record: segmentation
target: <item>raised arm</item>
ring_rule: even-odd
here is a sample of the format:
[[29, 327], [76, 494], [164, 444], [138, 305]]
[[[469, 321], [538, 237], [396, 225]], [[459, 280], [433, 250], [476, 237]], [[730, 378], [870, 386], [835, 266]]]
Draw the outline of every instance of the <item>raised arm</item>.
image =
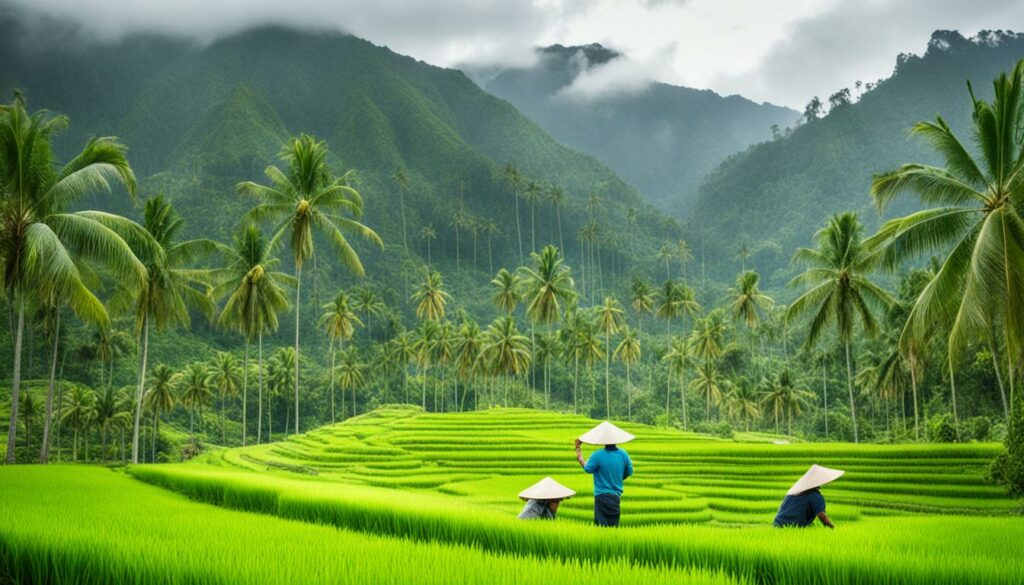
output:
[[586, 464], [582, 454], [581, 447], [582, 443], [578, 437], [575, 441], [575, 449], [576, 459], [579, 464], [582, 468], [585, 468]]

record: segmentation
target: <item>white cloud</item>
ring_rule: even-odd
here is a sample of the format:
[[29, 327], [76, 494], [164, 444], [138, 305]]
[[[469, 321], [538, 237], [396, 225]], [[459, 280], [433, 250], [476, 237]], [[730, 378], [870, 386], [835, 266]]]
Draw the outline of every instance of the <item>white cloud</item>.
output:
[[799, 108], [813, 95], [824, 96], [859, 79], [874, 80], [890, 74], [898, 52], [922, 52], [933, 29], [958, 29], [967, 36], [982, 28], [1024, 30], [1024, 0], [625, 0], [0, 0], [9, 4], [78, 22], [88, 34], [110, 40], [138, 31], [185, 35], [206, 41], [253, 26], [272, 23], [315, 29], [343, 30], [436, 65], [524, 65], [532, 62], [536, 45], [603, 43], [628, 55], [629, 59], [585, 73], [567, 94], [587, 98], [640, 88], [655, 80], [747, 96]]

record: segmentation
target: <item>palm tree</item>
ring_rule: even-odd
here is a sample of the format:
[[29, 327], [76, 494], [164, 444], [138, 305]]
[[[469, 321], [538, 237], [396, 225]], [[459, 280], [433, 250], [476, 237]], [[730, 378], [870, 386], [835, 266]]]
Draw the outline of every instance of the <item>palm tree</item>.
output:
[[358, 221], [362, 214], [362, 196], [351, 186], [352, 170], [337, 178], [331, 175], [327, 163], [328, 151], [326, 143], [304, 134], [287, 142], [278, 156], [289, 165], [287, 174], [275, 166], [268, 167], [264, 172], [271, 185], [265, 186], [250, 182], [239, 183], [236, 187], [238, 193], [256, 198], [261, 202], [247, 214], [254, 221], [269, 220], [275, 222], [271, 239], [272, 246], [287, 234], [295, 266], [296, 292], [295, 311], [295, 433], [299, 433], [299, 377], [301, 285], [301, 272], [304, 262], [314, 256], [314, 231], [323, 234], [332, 244], [342, 265], [360, 277], [365, 273], [358, 255], [346, 239], [344, 232], [359, 234], [383, 248], [383, 244], [376, 232]]
[[524, 189], [523, 194], [524, 199], [530, 204], [531, 220], [531, 253], [536, 252], [535, 227], [535, 205], [541, 196], [542, 188], [536, 181], [529, 181]]
[[691, 389], [704, 398], [706, 405], [706, 420], [710, 422], [711, 416], [711, 410], [712, 406], [718, 406], [721, 402], [727, 386], [727, 380], [723, 378], [715, 362], [707, 359], [697, 366], [697, 376], [690, 384]]
[[948, 336], [949, 360], [952, 364], [971, 340], [986, 343], [995, 351], [991, 333], [1002, 327], [1007, 356], [1011, 405], [1014, 393], [1014, 378], [1024, 338], [1024, 271], [1019, 270], [1024, 260], [1024, 224], [1021, 217], [1024, 200], [1021, 180], [1024, 175], [1024, 150], [1019, 139], [1024, 100], [1024, 59], [1009, 73], [995, 78], [993, 102], [977, 99], [969, 82], [968, 88], [973, 104], [974, 140], [980, 157], [970, 152], [940, 115], [935, 122], [919, 122], [911, 132], [929, 142], [944, 162], [944, 167], [911, 163], [874, 177], [871, 192], [880, 210], [905, 191], [915, 193], [923, 204], [939, 206], [886, 222], [868, 244], [880, 250], [882, 265], [890, 269], [919, 254], [952, 247], [939, 270], [917, 298], [900, 339], [904, 347], [914, 339], [926, 339], [936, 324], [951, 324]]
[[[272, 411], [273, 397], [287, 396], [288, 389], [295, 366], [296, 360], [296, 355], [293, 347], [281, 347], [274, 353], [268, 363], [267, 372], [268, 400], [268, 440], [273, 441]], [[285, 432], [287, 436], [288, 427], [286, 423]]]
[[751, 250], [749, 245], [746, 241], [740, 244], [735, 257], [735, 260], [741, 263], [741, 272], [747, 272], [745, 263], [747, 258], [749, 258], [751, 254]]
[[221, 427], [222, 433], [222, 444], [226, 445], [225, 415], [224, 411], [226, 399], [240, 395], [240, 386], [244, 372], [242, 367], [230, 352], [218, 351], [209, 369], [212, 383], [219, 390]]
[[138, 462], [143, 396], [146, 377], [150, 329], [152, 324], [159, 331], [177, 325], [188, 327], [190, 323], [189, 309], [197, 309], [209, 315], [213, 309], [209, 288], [209, 273], [191, 268], [196, 261], [217, 248], [211, 240], [200, 239], [177, 242], [178, 237], [185, 222], [161, 195], [146, 201], [142, 226], [146, 236], [131, 244], [138, 247], [136, 254], [147, 268], [147, 283], [140, 289], [120, 289], [112, 302], [117, 305], [128, 306], [133, 304], [141, 356], [135, 398], [135, 411], [132, 446], [132, 463]]
[[746, 431], [750, 431], [750, 423], [760, 418], [761, 413], [758, 407], [757, 396], [755, 389], [744, 378], [731, 385], [726, 395], [726, 407], [729, 414], [733, 417], [744, 421]]
[[262, 440], [263, 376], [263, 333], [276, 332], [279, 326], [278, 315], [288, 309], [288, 300], [282, 288], [297, 284], [292, 277], [276, 270], [280, 260], [271, 257], [269, 244], [255, 225], [249, 225], [234, 237], [234, 247], [221, 249], [227, 262], [222, 269], [210, 271], [214, 287], [211, 295], [215, 298], [228, 297], [217, 322], [219, 326], [240, 332], [245, 337], [245, 349], [243, 365], [242, 410], [242, 447], [247, 443], [247, 388], [249, 369], [249, 345], [255, 337], [258, 347], [258, 363], [257, 367], [258, 391], [257, 444]]
[[[439, 367], [440, 376], [440, 384], [441, 404], [438, 408], [437, 398], [438, 398], [437, 386], [435, 386], [435, 393], [434, 397], [435, 405], [435, 411], [444, 411], [444, 388], [446, 367], [453, 361], [456, 341], [456, 333], [451, 322], [446, 320], [440, 323], [437, 339], [435, 341], [433, 352], [434, 359]], [[457, 376], [455, 382], [455, 391], [457, 396]]]
[[503, 169], [504, 178], [507, 185], [513, 196], [515, 207], [517, 232], [520, 264], [523, 264], [523, 251], [518, 200], [520, 191], [523, 185], [523, 178], [519, 170], [513, 163], [508, 162]]
[[[534, 343], [534, 329], [537, 322], [545, 323], [548, 335], [551, 333], [551, 325], [561, 317], [563, 303], [568, 305], [576, 302], [576, 295], [570, 267], [564, 265], [557, 248], [549, 244], [538, 254], [532, 253], [537, 268], [523, 267], [525, 299], [527, 303], [526, 312], [531, 322], [531, 349], [535, 354], [537, 349]], [[495, 302], [501, 308], [509, 300], [514, 304], [515, 299], [508, 299], [508, 291], [515, 293], [516, 286], [513, 279], [506, 279], [499, 273]], [[548, 361], [537, 359], [544, 364], [546, 406], [547, 400]], [[509, 309], [506, 314], [512, 314]]]
[[[477, 323], [470, 319], [464, 319], [460, 327], [455, 344], [455, 353], [456, 375], [468, 385], [474, 381], [477, 373], [477, 363], [481, 355], [484, 341], [481, 329]], [[458, 404], [458, 399], [456, 395], [456, 401], [460, 411], [462, 406]], [[468, 389], [463, 396], [463, 402]], [[474, 383], [474, 391], [476, 386]]]
[[459, 271], [461, 266], [460, 255], [460, 229], [466, 226], [467, 217], [460, 208], [453, 215], [450, 224], [455, 230], [456, 242], [456, 270]]
[[[352, 411], [354, 417], [357, 413], [356, 398], [356, 389], [364, 384], [364, 372], [367, 366], [364, 362], [361, 361], [355, 347], [351, 347], [341, 352], [340, 364], [337, 367], [338, 383], [342, 391], [342, 404], [344, 404], [344, 395], [346, 390], [352, 390]], [[344, 407], [341, 412], [344, 416]]]
[[537, 338], [534, 349], [534, 361], [543, 364], [543, 384], [545, 396], [545, 410], [550, 408], [550, 360], [560, 354], [560, 347], [557, 336], [553, 332], [541, 333]]
[[96, 402], [94, 422], [101, 428], [101, 461], [107, 461], [109, 430], [131, 423], [131, 417], [130, 404], [125, 403], [121, 394], [109, 385], [98, 397]]
[[627, 420], [631, 420], [631, 398], [632, 388], [630, 378], [630, 374], [631, 368], [636, 366], [639, 362], [641, 357], [641, 352], [640, 337], [632, 330], [627, 326], [623, 328], [623, 338], [615, 349], [614, 356], [622, 362], [626, 369]]
[[69, 206], [90, 191], [110, 191], [110, 182], [120, 183], [134, 198], [136, 181], [125, 155], [125, 149], [114, 137], [94, 138], [63, 167], [55, 168], [51, 140], [68, 125], [68, 118], [41, 112], [29, 115], [24, 97], [17, 92], [12, 103], [0, 107], [0, 200], [0, 281], [17, 316], [14, 332], [11, 405], [7, 435], [6, 463], [14, 464], [21, 382], [21, 363], [25, 308], [29, 302], [48, 298], [67, 303], [79, 318], [103, 326], [109, 321], [104, 307], [88, 288], [82, 273], [83, 261], [99, 261], [122, 283], [138, 286], [145, 281], [146, 271], [114, 227], [124, 227], [132, 223], [122, 217], [95, 211], [66, 212]]
[[520, 334], [514, 320], [511, 316], [505, 316], [497, 319], [488, 327], [482, 352], [486, 359], [493, 365], [493, 369], [498, 373], [504, 375], [506, 381], [505, 406], [508, 406], [508, 377], [519, 375], [527, 371], [532, 361], [527, 338]]
[[491, 281], [491, 284], [495, 290], [492, 301], [496, 308], [505, 312], [506, 316], [511, 316], [521, 298], [521, 290], [522, 283], [520, 277], [516, 274], [502, 268]]
[[758, 286], [760, 277], [756, 271], [744, 271], [737, 276], [735, 287], [729, 289], [728, 293], [732, 299], [731, 308], [735, 320], [742, 320], [747, 328], [751, 346], [750, 350], [752, 362], [754, 358], [754, 330], [764, 315], [769, 314], [774, 304], [773, 299], [760, 291]]
[[60, 420], [69, 422], [73, 430], [73, 461], [77, 461], [79, 438], [80, 432], [88, 429], [96, 415], [96, 396], [93, 391], [75, 383], [65, 396], [61, 407]]
[[691, 333], [691, 343], [693, 354], [699, 359], [706, 362], [719, 358], [724, 351], [725, 337], [727, 330], [727, 323], [722, 309], [714, 309], [702, 318], [697, 320]]
[[416, 313], [417, 318], [433, 321], [439, 321], [444, 318], [447, 302], [451, 297], [444, 289], [444, 285], [440, 272], [426, 272], [424, 280], [413, 295], [413, 300], [417, 302]]
[[878, 328], [872, 309], [876, 307], [888, 307], [892, 302], [888, 293], [873, 283], [865, 274], [874, 267], [875, 258], [862, 241], [863, 228], [853, 212], [833, 216], [825, 227], [816, 234], [817, 249], [800, 248], [793, 259], [808, 266], [805, 272], [793, 279], [792, 283], [811, 287], [791, 304], [786, 314], [787, 321], [813, 312], [806, 343], [810, 347], [818, 341], [826, 326], [834, 321], [839, 340], [845, 347], [849, 396], [855, 443], [859, 441], [853, 393], [853, 372], [850, 354], [850, 345], [858, 317], [865, 334], [874, 335]]
[[554, 206], [558, 231], [559, 243], [559, 250], [565, 250], [560, 217], [560, 209], [566, 204], [566, 194], [563, 188], [557, 185], [553, 185], [548, 195], [548, 201]]
[[431, 241], [438, 239], [437, 238], [437, 233], [432, 225], [422, 227], [421, 230], [420, 237], [426, 242], [428, 259], [427, 263], [428, 269], [431, 264]]
[[574, 414], [578, 414], [578, 394], [579, 362], [583, 354], [584, 348], [583, 340], [588, 337], [585, 333], [585, 329], [592, 326], [585, 314], [573, 305], [565, 312], [562, 325], [559, 331], [560, 341], [565, 357], [573, 361], [573, 394]]
[[363, 286], [356, 290], [353, 296], [353, 309], [357, 311], [362, 311], [365, 316], [365, 324], [367, 328], [367, 340], [372, 342], [372, 333], [371, 320], [373, 316], [379, 316], [386, 308], [377, 292], [372, 288], [368, 286]]
[[689, 245], [684, 239], [679, 239], [676, 243], [676, 247], [675, 254], [681, 265], [683, 280], [686, 281], [687, 277], [686, 267], [687, 263], [693, 260], [694, 258], [691, 247]]
[[[693, 289], [685, 285], [672, 280], [666, 280], [663, 285], [660, 300], [655, 313], [657, 317], [666, 319], [666, 337], [671, 345], [671, 325], [672, 319], [678, 317], [693, 316], [700, 311], [700, 306], [696, 301]], [[668, 375], [666, 383], [666, 414], [669, 413], [671, 386], [671, 375]]]
[[160, 414], [172, 411], [177, 402], [177, 397], [175, 391], [176, 382], [174, 378], [175, 373], [172, 369], [164, 364], [156, 364], [152, 370], [148, 382], [148, 388], [145, 395], [145, 402], [147, 407], [153, 410], [154, 422], [151, 460], [155, 462], [156, 441], [159, 434]]
[[897, 343], [889, 341], [887, 350], [872, 366], [863, 368], [858, 374], [856, 382], [867, 392], [873, 392], [880, 400], [894, 402], [898, 399], [902, 400], [905, 389], [911, 382], [910, 363], [908, 358], [902, 352]]
[[436, 320], [427, 319], [422, 321], [413, 341], [414, 357], [417, 365], [421, 370], [422, 379], [421, 408], [426, 412], [426, 386], [430, 368], [433, 362], [437, 339], [440, 334], [440, 326]]
[[[678, 376], [680, 385], [681, 401], [681, 406], [683, 417], [683, 425], [685, 431], [688, 427], [688, 417], [684, 391], [686, 383], [685, 380], [685, 372], [689, 361], [690, 353], [690, 349], [687, 340], [681, 337], [671, 339], [669, 350], [663, 358], [668, 367], [670, 375], [674, 374]], [[670, 392], [666, 393], [666, 415], [670, 414]]]
[[628, 231], [628, 237], [630, 248], [630, 257], [635, 257], [634, 248], [634, 238], [633, 234], [638, 222], [638, 212], [635, 207], [629, 206], [626, 211], [626, 220]]
[[657, 255], [659, 259], [665, 260], [666, 272], [666, 281], [671, 280], [670, 263], [675, 254], [675, 252], [669, 244], [664, 244], [659, 250]]
[[174, 381], [179, 390], [181, 403], [189, 410], [189, 427], [190, 443], [194, 452], [195, 448], [194, 417], [197, 410], [201, 413], [203, 406], [209, 405], [213, 400], [212, 377], [206, 364], [202, 362], [194, 362], [174, 376]]
[[797, 389], [787, 368], [779, 374], [777, 385], [782, 391], [787, 421], [787, 434], [792, 436], [792, 419], [794, 415], [798, 416], [802, 415], [804, 409], [807, 401], [813, 399], [814, 395], [810, 392], [802, 389]]
[[401, 167], [397, 167], [392, 177], [398, 188], [400, 196], [400, 211], [402, 222], [403, 246], [405, 251], [408, 255], [408, 249], [404, 195], [408, 187], [409, 182]]
[[610, 403], [610, 368], [611, 356], [610, 337], [618, 333], [624, 326], [624, 313], [618, 300], [611, 297], [606, 297], [603, 303], [598, 309], [598, 328], [605, 338], [605, 358], [606, 418], [611, 418]]
[[[353, 336], [356, 327], [362, 325], [362, 322], [350, 306], [350, 297], [342, 290], [336, 296], [332, 302], [323, 305], [323, 312], [318, 324], [327, 332], [329, 340], [331, 378], [330, 382], [331, 398], [331, 422], [335, 423], [335, 365], [336, 349]], [[344, 418], [344, 392], [342, 398], [342, 414]]]
[[25, 429], [25, 442], [24, 444], [26, 449], [30, 448], [32, 422], [36, 415], [38, 409], [32, 394], [27, 391], [21, 394], [20, 417]]
[[[642, 327], [644, 314], [652, 314], [654, 306], [654, 301], [653, 290], [646, 280], [638, 276], [634, 276], [631, 286], [631, 305], [634, 311], [637, 315], [637, 322], [638, 332], [637, 337], [638, 343], [642, 344], [643, 338]], [[648, 390], [650, 391], [651, 380], [649, 380]], [[653, 369], [649, 371], [653, 377]]]
[[390, 342], [390, 352], [393, 361], [397, 364], [401, 365], [402, 371], [403, 391], [405, 403], [409, 403], [408, 384], [408, 364], [416, 358], [415, 341], [412, 334], [408, 331], [402, 331]]
[[488, 257], [489, 264], [488, 269], [489, 272], [493, 272], [493, 259], [491, 242], [492, 244], [492, 236], [498, 232], [498, 225], [492, 220], [484, 220], [482, 224], [482, 230], [487, 234]]

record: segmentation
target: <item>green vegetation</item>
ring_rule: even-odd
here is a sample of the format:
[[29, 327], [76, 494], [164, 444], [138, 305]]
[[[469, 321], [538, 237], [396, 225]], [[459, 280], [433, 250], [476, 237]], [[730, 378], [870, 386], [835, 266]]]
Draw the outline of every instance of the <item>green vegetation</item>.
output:
[[213, 582], [232, 583], [334, 582], [339, 583], [483, 582], [494, 583], [591, 583], [599, 577], [627, 581], [636, 577], [650, 583], [672, 583], [683, 577], [689, 582], [722, 585], [744, 581], [700, 570], [682, 572], [666, 567], [640, 568], [620, 559], [583, 562], [518, 557], [507, 553], [486, 553], [475, 547], [410, 542], [392, 537], [370, 536], [256, 514], [227, 511], [189, 501], [106, 470], [57, 466], [41, 468], [7, 468], [0, 470], [0, 512], [5, 520], [0, 526], [0, 561], [5, 577], [15, 582], [73, 581], [77, 583], [146, 582], [179, 583]]

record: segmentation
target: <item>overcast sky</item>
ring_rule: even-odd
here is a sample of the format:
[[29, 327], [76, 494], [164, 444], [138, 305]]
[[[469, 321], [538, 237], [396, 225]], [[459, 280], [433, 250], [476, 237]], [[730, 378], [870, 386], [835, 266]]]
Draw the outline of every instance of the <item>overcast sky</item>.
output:
[[110, 40], [138, 31], [186, 34], [206, 42], [254, 25], [270, 23], [343, 30], [436, 65], [457, 66], [464, 64], [529, 64], [534, 46], [600, 42], [629, 55], [629, 62], [594, 72], [578, 81], [575, 94], [590, 98], [612, 91], [636, 90], [652, 79], [801, 108], [813, 94], [823, 97], [858, 80], [871, 81], [890, 75], [898, 52], [922, 53], [933, 29], [958, 29], [968, 37], [982, 29], [1024, 30], [1024, 0], [1, 0], [81, 23], [86, 33]]

